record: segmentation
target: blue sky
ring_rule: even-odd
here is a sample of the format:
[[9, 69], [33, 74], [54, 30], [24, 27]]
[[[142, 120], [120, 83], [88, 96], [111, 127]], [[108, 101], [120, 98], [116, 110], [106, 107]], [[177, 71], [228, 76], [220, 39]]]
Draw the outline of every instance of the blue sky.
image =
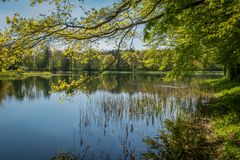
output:
[[[6, 26], [6, 21], [5, 23], [6, 16], [12, 17], [15, 13], [19, 13], [21, 16], [26, 17], [34, 17], [40, 14], [40, 13], [45, 14], [47, 14], [52, 8], [53, 7], [45, 3], [40, 5], [37, 5], [33, 7], [29, 6], [30, 0], [19, 0], [16, 2], [13, 0], [10, 1], [12, 2], [5, 2], [7, 3], [0, 2], [0, 29], [4, 29]], [[84, 0], [84, 8], [88, 9], [95, 8], [97, 9], [102, 7], [109, 6], [115, 2], [118, 2], [118, 0]], [[135, 46], [135, 48], [140, 49], [144, 48], [143, 47], [141, 40], [137, 39], [134, 42]], [[79, 10], [75, 10], [73, 13], [73, 16], [81, 16], [81, 12]], [[109, 48], [109, 45], [104, 43], [101, 45], [102, 49], [106, 49]], [[80, 3], [78, 0], [72, 0], [73, 2]]]
[[[30, 0], [19, 0], [16, 2], [13, 0], [10, 1], [12, 2], [8, 2], [6, 3], [0, 2], [0, 20], [1, 28], [2, 28], [6, 25], [5, 21], [5, 17], [8, 16], [10, 17], [14, 15], [14, 13], [18, 13], [22, 16], [27, 17], [33, 17], [41, 13], [47, 14], [49, 10], [51, 10], [52, 7], [45, 3], [41, 4], [42, 5], [37, 5], [33, 7], [30, 6]], [[99, 8], [113, 4], [115, 2], [117, 2], [117, 0], [85, 0], [84, 3], [84, 8], [90, 9], [93, 8]], [[74, 16], [78, 16], [78, 11], [77, 9], [74, 13]], [[83, 4], [80, 2], [77, 1], [79, 0], [72, 0], [72, 2]]]

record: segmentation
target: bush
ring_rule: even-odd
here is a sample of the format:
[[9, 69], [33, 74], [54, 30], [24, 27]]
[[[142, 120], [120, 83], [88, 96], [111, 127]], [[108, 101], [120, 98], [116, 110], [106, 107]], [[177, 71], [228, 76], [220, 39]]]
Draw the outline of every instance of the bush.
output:
[[200, 160], [213, 159], [217, 152], [216, 142], [212, 139], [210, 126], [207, 119], [201, 119], [197, 116], [191, 115], [180, 116], [175, 120], [165, 120], [165, 129], [161, 131], [159, 135], [153, 139], [148, 137], [148, 138], [144, 140], [146, 144], [150, 147], [150, 152], [143, 154], [144, 158], [149, 159], [173, 160]]

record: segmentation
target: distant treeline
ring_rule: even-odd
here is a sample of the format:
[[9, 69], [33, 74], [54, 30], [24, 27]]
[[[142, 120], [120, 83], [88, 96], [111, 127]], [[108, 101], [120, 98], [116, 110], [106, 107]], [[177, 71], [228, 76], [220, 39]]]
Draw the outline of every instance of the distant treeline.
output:
[[[163, 56], [167, 54], [168, 50], [147, 50], [143, 51], [133, 50], [121, 51], [119, 56], [117, 55], [115, 50], [109, 51], [104, 51], [90, 50], [82, 52], [74, 52], [74, 53], [66, 51], [50, 49], [50, 47], [45, 47], [42, 51], [34, 53], [30, 55], [26, 55], [20, 62], [21, 68], [26, 71], [97, 71], [101, 70], [118, 71], [148, 71], [171, 70], [172, 66], [170, 65], [163, 69], [161, 68], [163, 61], [162, 62]], [[206, 64], [202, 65], [196, 64], [195, 70], [222, 70], [222, 67], [210, 62]], [[9, 68], [12, 70], [17, 69], [13, 67]]]

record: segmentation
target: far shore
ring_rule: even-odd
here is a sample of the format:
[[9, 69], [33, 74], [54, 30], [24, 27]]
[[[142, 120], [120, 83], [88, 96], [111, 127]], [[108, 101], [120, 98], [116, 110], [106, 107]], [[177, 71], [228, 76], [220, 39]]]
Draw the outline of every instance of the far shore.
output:
[[[47, 77], [54, 76], [66, 75], [73, 74], [90, 73], [99, 73], [99, 71], [61, 71], [56, 71], [52, 72], [48, 71], [16, 71], [10, 70], [12, 71], [8, 71], [0, 72], [0, 76], [3, 77], [22, 77], [39, 76]], [[105, 74], [157, 74], [155, 75], [159, 74], [164, 75], [168, 73], [168, 71], [106, 71], [102, 73]], [[193, 75], [210, 74], [223, 75], [223, 71], [189, 71], [188, 73]]]

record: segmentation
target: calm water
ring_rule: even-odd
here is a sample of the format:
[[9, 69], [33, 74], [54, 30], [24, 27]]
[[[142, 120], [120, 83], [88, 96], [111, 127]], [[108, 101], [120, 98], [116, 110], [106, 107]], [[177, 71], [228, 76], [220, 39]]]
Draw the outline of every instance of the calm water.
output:
[[176, 117], [182, 109], [193, 110], [197, 103], [205, 101], [197, 96], [186, 83], [172, 84], [162, 83], [160, 75], [147, 75], [120, 74], [116, 75], [106, 75], [87, 84], [84, 91], [80, 91], [77, 95], [62, 103], [59, 99], [65, 95], [64, 93], [49, 93], [51, 84], [56, 82], [60, 79], [74, 79], [79, 76], [57, 76], [49, 78], [33, 77], [16, 80], [0, 80], [0, 160], [44, 160], [50, 159], [60, 152], [70, 152], [79, 157], [85, 159], [129, 159], [134, 156], [137, 159], [141, 159], [141, 154], [149, 150], [142, 140], [148, 136], [154, 137], [163, 126], [164, 119]]

